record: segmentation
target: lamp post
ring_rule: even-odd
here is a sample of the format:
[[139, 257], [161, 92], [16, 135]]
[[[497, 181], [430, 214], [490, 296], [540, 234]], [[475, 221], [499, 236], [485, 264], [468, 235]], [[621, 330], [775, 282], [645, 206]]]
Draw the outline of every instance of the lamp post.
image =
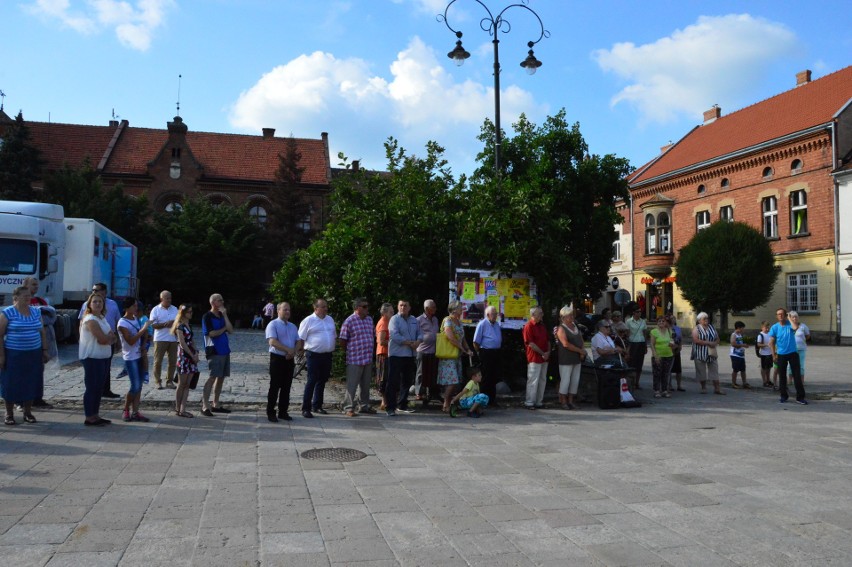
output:
[[[520, 64], [531, 76], [542, 64], [534, 55], [533, 46], [550, 35], [548, 31], [544, 29], [543, 24], [537, 13], [526, 5], [528, 0], [506, 6], [495, 16], [481, 0], [473, 0], [483, 7], [488, 15], [480, 20], [480, 28], [492, 37], [493, 51], [495, 118], [495, 175], [500, 176], [500, 152], [502, 140], [500, 121], [500, 80], [499, 43], [498, 32], [509, 33], [512, 24], [502, 16], [511, 8], [521, 8], [534, 15], [540, 26], [540, 34], [537, 40], [527, 42], [528, 55]], [[451, 0], [445, 9], [444, 13], [437, 16], [438, 21], [444, 22], [450, 31], [456, 35], [457, 39], [455, 48], [446, 55], [460, 67], [470, 55], [462, 45], [462, 32], [455, 29], [450, 25], [447, 15], [450, 8], [459, 0]]]

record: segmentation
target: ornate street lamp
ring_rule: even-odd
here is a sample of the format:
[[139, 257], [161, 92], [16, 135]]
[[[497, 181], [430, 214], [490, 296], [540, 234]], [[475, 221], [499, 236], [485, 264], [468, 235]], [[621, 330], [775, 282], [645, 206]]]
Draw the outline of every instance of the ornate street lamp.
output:
[[[500, 73], [498, 32], [509, 33], [512, 24], [502, 16], [511, 8], [521, 8], [534, 15], [540, 26], [540, 36], [534, 41], [529, 41], [527, 45], [529, 49], [527, 57], [520, 64], [530, 75], [534, 74], [542, 64], [535, 56], [533, 46], [543, 39], [551, 35], [545, 28], [538, 14], [526, 5], [528, 0], [506, 6], [495, 16], [481, 0], [473, 0], [485, 9], [488, 16], [481, 19], [480, 27], [492, 37], [493, 50], [495, 117], [495, 175], [500, 176], [500, 152], [502, 140], [500, 121], [500, 86], [499, 77]], [[446, 55], [460, 67], [471, 54], [462, 47], [463, 33], [450, 26], [447, 15], [449, 10], [458, 0], [451, 0], [445, 9], [444, 13], [437, 16], [438, 21], [444, 22], [448, 28], [457, 36], [456, 47]]]

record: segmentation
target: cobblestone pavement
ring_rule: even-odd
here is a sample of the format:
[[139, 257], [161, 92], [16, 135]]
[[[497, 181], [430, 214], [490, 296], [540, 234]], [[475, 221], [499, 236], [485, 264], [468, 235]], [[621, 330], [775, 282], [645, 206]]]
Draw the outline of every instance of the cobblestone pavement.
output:
[[[232, 415], [184, 419], [154, 408], [151, 423], [115, 423], [101, 429], [82, 426], [82, 412], [71, 404], [82, 392], [74, 365], [66, 365], [48, 389], [48, 398], [62, 407], [35, 413], [40, 422], [0, 428], [0, 555], [8, 565], [234, 566], [245, 565], [725, 565], [852, 565], [852, 405], [848, 400], [850, 348], [812, 347], [808, 357], [808, 383], [815, 401], [809, 407], [779, 403], [771, 390], [726, 390], [727, 396], [700, 395], [688, 371], [686, 392], [661, 400], [647, 399], [640, 409], [603, 411], [586, 404], [579, 411], [495, 409], [482, 419], [450, 418], [435, 410], [394, 417], [329, 415], [272, 424], [253, 406], [265, 392], [265, 361], [260, 334], [236, 333], [235, 371], [223, 399], [236, 402]], [[364, 458], [350, 462], [312, 460], [300, 455], [314, 448], [346, 448], [364, 452]], [[173, 392], [147, 390], [144, 404], [167, 403]], [[116, 418], [119, 412], [106, 408], [105, 417]]]

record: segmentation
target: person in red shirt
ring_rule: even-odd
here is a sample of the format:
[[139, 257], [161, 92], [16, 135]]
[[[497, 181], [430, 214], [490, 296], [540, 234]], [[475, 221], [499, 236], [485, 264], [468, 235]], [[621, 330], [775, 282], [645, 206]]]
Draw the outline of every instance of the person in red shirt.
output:
[[526, 350], [526, 356], [528, 364], [525, 408], [532, 410], [543, 407], [543, 399], [547, 378], [547, 368], [551, 349], [547, 329], [542, 322], [543, 312], [541, 308], [537, 306], [530, 309], [530, 319], [523, 329], [522, 334]]

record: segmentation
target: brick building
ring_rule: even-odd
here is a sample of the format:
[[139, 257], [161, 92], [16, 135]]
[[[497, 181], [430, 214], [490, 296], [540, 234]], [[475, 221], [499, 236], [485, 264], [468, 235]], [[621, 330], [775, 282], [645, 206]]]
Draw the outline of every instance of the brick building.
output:
[[[55, 171], [66, 165], [75, 168], [81, 166], [87, 158], [107, 188], [121, 182], [126, 194], [139, 196], [145, 192], [153, 209], [163, 211], [177, 207], [186, 197], [205, 196], [214, 202], [236, 206], [247, 204], [251, 215], [260, 223], [266, 219], [270, 204], [269, 193], [273, 188], [280, 154], [286, 154], [289, 138], [275, 137], [273, 129], [263, 129], [262, 135], [257, 136], [190, 131], [180, 116], [176, 116], [164, 129], [132, 128], [127, 120], [112, 121], [106, 126], [35, 122], [27, 122], [33, 145], [39, 149], [45, 162], [44, 173]], [[321, 229], [325, 223], [324, 214], [327, 195], [330, 189], [331, 173], [327, 133], [322, 133], [321, 139], [296, 139], [297, 148], [301, 155], [300, 167], [304, 167], [301, 184], [311, 205], [311, 217], [305, 219], [305, 228]]]
[[[633, 227], [634, 290], [646, 293], [648, 317], [652, 319], [666, 310], [675, 313], [683, 327], [693, 326], [695, 312], [681, 296], [673, 266], [678, 252], [696, 233], [714, 222], [735, 220], [745, 222], [762, 231], [771, 245], [780, 275], [770, 302], [751, 313], [732, 314], [754, 330], [763, 319], [773, 320], [775, 307], [782, 305], [798, 311], [815, 335], [837, 337], [838, 273], [836, 250], [837, 210], [837, 185], [832, 174], [850, 154], [852, 139], [848, 134], [852, 121], [852, 67], [846, 68], [811, 82], [810, 70], [798, 74], [796, 88], [725, 116], [717, 106], [704, 113], [705, 120], [675, 144], [664, 148], [659, 156], [633, 173], [630, 180], [631, 208]], [[731, 285], [749, 285], [747, 281]]]

